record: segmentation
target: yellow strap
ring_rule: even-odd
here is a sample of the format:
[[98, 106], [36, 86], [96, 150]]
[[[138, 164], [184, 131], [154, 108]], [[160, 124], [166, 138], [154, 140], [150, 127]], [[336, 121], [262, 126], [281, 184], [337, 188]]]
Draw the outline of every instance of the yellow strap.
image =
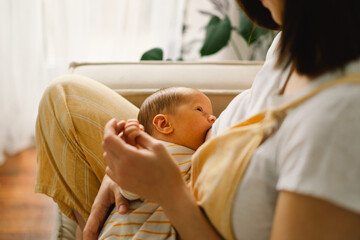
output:
[[333, 87], [337, 85], [348, 83], [360, 83], [360, 73], [356, 73], [354, 74], [350, 74], [325, 83], [312, 90], [312, 91], [303, 96], [292, 101], [278, 108], [273, 110], [275, 112], [284, 112], [291, 108], [293, 108], [322, 91], [329, 88]]

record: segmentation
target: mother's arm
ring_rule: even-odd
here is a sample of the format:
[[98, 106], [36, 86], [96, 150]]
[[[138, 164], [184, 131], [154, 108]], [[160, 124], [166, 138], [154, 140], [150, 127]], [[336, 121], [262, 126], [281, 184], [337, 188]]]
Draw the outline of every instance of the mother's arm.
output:
[[143, 148], [139, 149], [124, 142], [118, 135], [123, 129], [117, 125], [116, 120], [110, 120], [105, 127], [105, 132], [103, 146], [105, 151], [104, 158], [108, 166], [106, 174], [125, 189], [148, 199], [154, 200], [162, 206], [166, 214], [178, 232], [182, 239], [220, 239], [218, 234], [204, 215], [196, 202], [195, 198], [187, 187], [182, 177], [178, 167], [175, 161], [168, 153], [166, 149], [161, 143], [142, 131], [137, 139], [137, 143]]
[[115, 203], [116, 208], [119, 213], [124, 214], [128, 212], [129, 204], [127, 200], [120, 194], [119, 187], [117, 184], [106, 175], [105, 175], [102, 181], [100, 188], [92, 206], [91, 212], [89, 217], [86, 223], [83, 233], [83, 240], [97, 240], [102, 227], [106, 219], [109, 210], [111, 206]]
[[323, 200], [309, 196], [285, 191], [281, 191], [278, 198], [271, 237], [272, 240], [298, 240], [302, 239], [313, 240], [340, 240], [344, 239], [351, 240], [360, 239], [360, 214], [351, 211]]

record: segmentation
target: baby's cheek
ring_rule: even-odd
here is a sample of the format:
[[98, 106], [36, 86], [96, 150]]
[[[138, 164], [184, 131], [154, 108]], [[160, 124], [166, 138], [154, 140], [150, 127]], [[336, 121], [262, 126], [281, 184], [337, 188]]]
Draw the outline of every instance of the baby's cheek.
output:
[[209, 127], [199, 126], [200, 127], [196, 128], [192, 131], [194, 136], [195, 135], [196, 135], [197, 141], [203, 142], [205, 138], [208, 128]]

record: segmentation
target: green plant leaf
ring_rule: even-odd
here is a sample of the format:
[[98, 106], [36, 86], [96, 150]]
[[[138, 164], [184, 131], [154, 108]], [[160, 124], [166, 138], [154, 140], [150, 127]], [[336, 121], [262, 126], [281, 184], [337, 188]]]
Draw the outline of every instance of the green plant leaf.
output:
[[227, 45], [230, 38], [231, 34], [232, 27], [231, 26], [230, 20], [227, 15], [224, 19], [221, 19], [217, 16], [213, 16], [209, 22], [206, 29], [206, 35], [204, 43], [200, 51], [201, 56], [205, 56], [213, 54], [217, 52], [225, 46]]
[[150, 61], [148, 60], [162, 61], [163, 59], [163, 50], [159, 48], [152, 48], [143, 54], [141, 58], [142, 61]]
[[240, 35], [244, 38], [248, 45], [250, 45], [256, 41], [263, 35], [267, 34], [271, 31], [258, 26], [253, 23], [247, 16], [244, 12], [240, 10], [239, 31], [238, 31]]

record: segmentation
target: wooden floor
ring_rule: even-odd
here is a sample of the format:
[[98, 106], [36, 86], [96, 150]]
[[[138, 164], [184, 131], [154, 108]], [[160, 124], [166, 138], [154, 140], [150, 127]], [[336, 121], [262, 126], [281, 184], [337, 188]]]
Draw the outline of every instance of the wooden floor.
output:
[[34, 193], [36, 165], [36, 153], [34, 147], [24, 151], [16, 156], [10, 157], [5, 162], [0, 168], [0, 240], [49, 240], [54, 223], [55, 211], [55, 203], [48, 197], [44, 195]]

